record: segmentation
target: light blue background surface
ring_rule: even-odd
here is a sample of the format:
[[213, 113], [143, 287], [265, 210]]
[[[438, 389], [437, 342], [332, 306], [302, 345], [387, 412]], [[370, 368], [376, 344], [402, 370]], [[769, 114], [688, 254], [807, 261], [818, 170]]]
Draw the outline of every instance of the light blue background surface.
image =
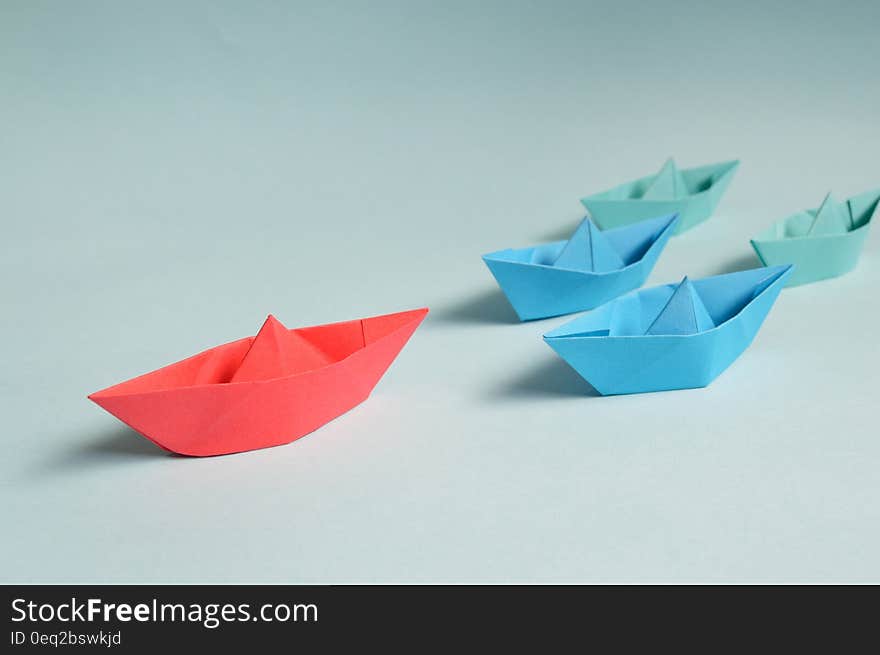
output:
[[[597, 399], [539, 338], [567, 318], [517, 325], [480, 258], [481, 253], [564, 237], [580, 219], [578, 198], [656, 170], [670, 154], [684, 167], [737, 157], [743, 164], [712, 220], [671, 241], [648, 283], [676, 281], [756, 265], [748, 240], [776, 218], [819, 203], [830, 188], [842, 198], [880, 184], [878, 3], [639, 3], [416, 3], [30, 2], [0, 4], [0, 273], [3, 343], [0, 579], [5, 582], [880, 581], [880, 441], [877, 429], [879, 235], [871, 234], [860, 268], [846, 278], [785, 290], [752, 347], [707, 390]], [[358, 317], [429, 304], [432, 314], [367, 403], [294, 445], [228, 457], [189, 460], [165, 455], [84, 399], [87, 393], [256, 330], [270, 311], [291, 327]]]

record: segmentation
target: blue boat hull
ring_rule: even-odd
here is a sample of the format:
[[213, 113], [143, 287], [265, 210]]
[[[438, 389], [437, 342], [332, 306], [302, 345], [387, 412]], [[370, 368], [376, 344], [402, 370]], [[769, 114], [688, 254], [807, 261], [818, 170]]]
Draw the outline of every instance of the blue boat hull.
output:
[[[526, 321], [568, 314], [595, 308], [629, 291], [642, 286], [655, 265], [663, 249], [674, 231], [676, 220], [674, 216], [664, 216], [647, 221], [638, 226], [628, 226], [604, 232], [611, 243], [620, 244], [622, 252], [631, 248], [633, 262], [621, 269], [605, 273], [596, 273], [558, 268], [540, 262], [553, 262], [565, 246], [565, 240], [534, 247], [515, 250], [510, 249], [484, 255], [483, 259], [521, 321]], [[640, 235], [634, 241], [633, 235]]]
[[[751, 343], [776, 300], [793, 267], [781, 266], [740, 272], [693, 281], [717, 325], [714, 329], [690, 335], [607, 336], [612, 313], [634, 303], [659, 307], [669, 295], [670, 284], [634, 293], [546, 334], [545, 341], [602, 395], [612, 395], [706, 387], [733, 363]], [[721, 290], [727, 291], [725, 297], [717, 298], [715, 292]]]

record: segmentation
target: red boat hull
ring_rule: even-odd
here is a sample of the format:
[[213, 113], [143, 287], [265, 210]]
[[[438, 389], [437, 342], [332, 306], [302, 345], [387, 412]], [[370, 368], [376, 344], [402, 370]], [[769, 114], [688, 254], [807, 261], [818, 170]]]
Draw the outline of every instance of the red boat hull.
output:
[[[182, 455], [207, 456], [226, 454], [286, 444], [311, 432], [364, 401], [426, 315], [427, 308], [361, 320], [289, 331], [330, 352], [341, 347], [352, 351], [337, 361], [309, 370], [267, 380], [228, 382], [245, 359], [255, 340], [251, 337], [220, 346], [154, 372], [90, 395], [90, 399], [144, 436], [163, 448]], [[344, 342], [360, 340], [353, 345]]]

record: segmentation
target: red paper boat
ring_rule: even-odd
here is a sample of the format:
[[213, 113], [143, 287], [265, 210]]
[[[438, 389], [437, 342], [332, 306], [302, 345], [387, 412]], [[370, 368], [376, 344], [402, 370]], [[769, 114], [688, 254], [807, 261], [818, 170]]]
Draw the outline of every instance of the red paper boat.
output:
[[257, 335], [222, 345], [90, 395], [90, 399], [160, 447], [176, 453], [194, 456], [219, 455], [280, 445], [302, 437], [364, 401], [426, 315], [428, 308], [338, 323], [289, 330], [270, 315]]

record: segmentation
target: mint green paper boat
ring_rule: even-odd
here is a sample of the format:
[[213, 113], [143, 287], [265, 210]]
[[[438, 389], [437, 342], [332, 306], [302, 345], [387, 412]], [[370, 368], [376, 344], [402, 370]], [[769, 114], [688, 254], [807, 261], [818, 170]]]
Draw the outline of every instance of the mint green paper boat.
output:
[[855, 268], [864, 245], [871, 222], [880, 202], [880, 190], [874, 190], [850, 198], [839, 203], [830, 192], [819, 208], [799, 212], [778, 221], [750, 242], [765, 266], [772, 266], [787, 263], [795, 264], [795, 268], [786, 286], [795, 286], [842, 275]]
[[657, 174], [647, 176], [581, 199], [592, 218], [603, 230], [621, 226], [662, 215], [678, 213], [679, 217], [676, 234], [683, 232], [706, 220], [713, 213], [730, 182], [739, 164], [738, 160], [724, 162], [688, 169], [678, 169], [673, 160], [669, 159]]

